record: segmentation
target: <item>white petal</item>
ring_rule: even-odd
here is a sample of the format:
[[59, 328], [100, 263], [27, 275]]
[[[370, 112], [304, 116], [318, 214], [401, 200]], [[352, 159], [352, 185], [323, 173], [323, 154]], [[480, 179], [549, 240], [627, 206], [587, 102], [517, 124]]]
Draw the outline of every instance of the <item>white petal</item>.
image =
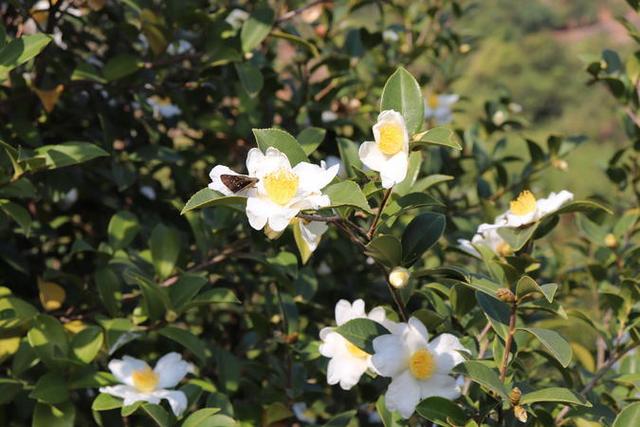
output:
[[461, 363], [465, 360], [460, 351], [469, 352], [460, 342], [456, 336], [446, 333], [440, 335], [428, 344], [428, 348], [434, 356], [437, 372], [443, 374], [448, 374], [453, 367]]
[[147, 363], [141, 360], [129, 356], [125, 356], [121, 359], [114, 359], [109, 362], [108, 367], [117, 380], [128, 385], [133, 386], [132, 373], [136, 371], [148, 368]]
[[342, 299], [336, 304], [335, 309], [335, 315], [336, 323], [338, 326], [343, 324], [352, 319], [366, 317], [365, 310], [365, 305], [362, 299], [355, 300], [352, 305], [346, 300]]
[[188, 402], [185, 393], [181, 391], [175, 390], [158, 390], [151, 393], [158, 398], [167, 400], [174, 414], [178, 417], [182, 414], [187, 407]]
[[409, 139], [408, 134], [403, 116], [399, 112], [392, 110], [385, 110], [378, 115], [377, 122], [373, 127], [373, 132], [376, 143], [379, 143], [380, 131], [380, 127], [385, 124], [392, 123], [399, 125], [403, 130], [403, 145], [405, 149], [408, 147], [408, 141]]
[[408, 166], [408, 153], [402, 150], [390, 158], [384, 165], [380, 172], [382, 184], [383, 188], [390, 188], [395, 184], [402, 182], [406, 177]]
[[154, 371], [158, 376], [158, 388], [173, 388], [185, 377], [187, 373], [193, 372], [193, 366], [189, 363], [183, 360], [181, 355], [175, 352], [167, 354], [158, 360], [154, 369]]
[[306, 162], [300, 162], [293, 168], [293, 172], [299, 177], [299, 183], [298, 192], [318, 192], [332, 181], [336, 176], [340, 167], [339, 165], [335, 165], [328, 169], [324, 169], [323, 167]]
[[160, 403], [160, 399], [152, 393], [142, 393], [133, 387], [122, 385], [115, 385], [117, 386], [101, 387], [99, 390], [100, 392], [112, 395], [123, 399], [123, 405], [127, 406], [139, 401], [142, 401], [156, 404]]
[[367, 317], [371, 320], [372, 320], [381, 324], [385, 321], [386, 317], [386, 313], [383, 307], [374, 307], [369, 313]]
[[469, 240], [465, 239], [458, 239], [458, 248], [471, 255], [476, 257], [481, 258], [481, 254], [475, 249]]
[[531, 212], [524, 215], [516, 215], [508, 211], [504, 214], [505, 227], [509, 227], [513, 228], [518, 227], [529, 224], [537, 220], [537, 213], [535, 210]]
[[223, 184], [220, 178], [220, 175], [240, 175], [226, 166], [220, 165], [216, 165], [211, 171], [209, 175], [211, 181], [208, 186], [211, 189], [219, 192], [225, 195], [229, 196], [234, 194], [227, 186]]
[[556, 211], [563, 205], [569, 201], [573, 200], [573, 194], [568, 191], [564, 190], [558, 193], [552, 193], [545, 199], [541, 199], [537, 201], [537, 209], [539, 218]]
[[412, 353], [421, 348], [425, 348], [427, 345], [429, 337], [427, 330], [423, 323], [418, 319], [414, 317], [411, 317], [408, 322], [408, 326], [403, 333], [404, 342], [411, 353]]
[[377, 171], [381, 171], [384, 167], [387, 161], [387, 157], [380, 151], [376, 142], [368, 141], [361, 144], [359, 148], [359, 157], [363, 164], [372, 170]]
[[311, 252], [315, 251], [315, 250], [320, 242], [323, 234], [328, 230], [328, 226], [324, 222], [314, 221], [308, 223], [301, 219], [298, 223], [302, 238]]
[[341, 353], [345, 345], [343, 337], [338, 333], [333, 330], [333, 328], [323, 328], [321, 331], [320, 336], [323, 342], [319, 347], [319, 351], [322, 356], [331, 358]]
[[376, 337], [373, 341], [374, 354], [371, 359], [371, 363], [374, 368], [380, 375], [388, 377], [394, 377], [398, 375], [403, 371], [407, 369], [409, 356], [401, 336], [394, 334], [386, 334]]
[[271, 214], [269, 215], [268, 220], [269, 227], [276, 232], [280, 232], [284, 230], [289, 224], [294, 217], [300, 212], [300, 209], [283, 207], [274, 204], [273, 210]]
[[287, 156], [274, 147], [268, 147], [263, 158], [262, 162], [257, 165], [256, 177], [261, 178], [270, 173], [282, 169], [291, 170], [291, 166]]
[[419, 381], [420, 389], [420, 399], [425, 399], [433, 396], [437, 396], [452, 400], [457, 399], [460, 395], [460, 387], [457, 380], [447, 375], [435, 374], [426, 381]]
[[327, 375], [327, 383], [331, 385], [339, 383], [341, 388], [345, 390], [349, 390], [358, 383], [362, 375], [368, 367], [368, 360], [354, 357], [344, 356], [339, 356], [331, 359], [328, 366]]
[[258, 148], [253, 148], [247, 153], [246, 164], [249, 176], [257, 176], [257, 173], [261, 164], [264, 163], [265, 157], [261, 150]]
[[276, 205], [268, 200], [257, 197], [249, 197], [247, 200], [246, 210], [245, 211], [251, 227], [257, 230], [261, 230], [266, 224], [268, 219], [274, 212], [276, 208]]
[[420, 400], [420, 386], [413, 376], [406, 370], [398, 376], [393, 378], [385, 394], [385, 402], [388, 409], [392, 411], [398, 411], [403, 418], [409, 418], [414, 412], [416, 407]]

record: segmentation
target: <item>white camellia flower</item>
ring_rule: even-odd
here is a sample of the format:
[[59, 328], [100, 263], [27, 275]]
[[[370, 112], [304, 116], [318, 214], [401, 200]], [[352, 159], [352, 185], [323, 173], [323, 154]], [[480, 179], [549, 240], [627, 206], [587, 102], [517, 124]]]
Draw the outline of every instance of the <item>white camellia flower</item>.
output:
[[305, 162], [301, 162], [292, 168], [286, 155], [273, 147], [269, 147], [264, 154], [259, 148], [254, 148], [249, 151], [246, 162], [249, 177], [258, 181], [235, 192], [222, 182], [221, 175], [240, 175], [227, 167], [220, 165], [215, 166], [210, 173], [211, 182], [208, 187], [227, 196], [234, 195], [247, 197], [246, 213], [250, 224], [255, 230], [261, 230], [267, 225], [275, 232], [281, 232], [301, 210], [316, 209], [330, 205], [330, 198], [326, 195], [322, 194], [321, 189], [328, 185], [337, 175], [339, 166], [335, 165], [328, 169], [323, 161], [320, 166]]
[[318, 221], [310, 221], [308, 222], [302, 219], [299, 220], [298, 225], [300, 230], [302, 238], [310, 252], [314, 252], [318, 246], [321, 240], [322, 236], [328, 229], [328, 227], [326, 223]]
[[407, 173], [408, 165], [409, 137], [404, 119], [399, 112], [392, 110], [385, 110], [380, 113], [376, 123], [373, 127], [374, 141], [369, 141], [362, 143], [359, 149], [359, 157], [365, 166], [380, 173], [382, 186], [387, 189], [404, 180]]
[[510, 209], [502, 215], [498, 216], [493, 225], [487, 225], [487, 228], [511, 227], [512, 228], [530, 224], [539, 220], [543, 217], [556, 211], [563, 205], [572, 200], [574, 196], [571, 192], [564, 190], [558, 193], [551, 193], [548, 198], [537, 200], [530, 191], [526, 190], [519, 194], [517, 198], [510, 202]]
[[126, 355], [121, 359], [110, 360], [108, 367], [112, 373], [121, 384], [113, 386], [101, 387], [100, 392], [112, 395], [123, 399], [123, 404], [127, 406], [139, 401], [143, 401], [158, 405], [162, 399], [166, 399], [175, 415], [180, 416], [187, 406], [187, 398], [184, 392], [177, 390], [168, 390], [174, 387], [189, 373], [193, 372], [193, 365], [183, 360], [180, 354], [173, 352], [167, 354], [158, 360], [154, 369], [150, 368], [146, 362]]
[[425, 104], [425, 119], [433, 119], [437, 125], [442, 125], [450, 123], [453, 119], [452, 107], [459, 99], [459, 95], [453, 94], [443, 94], [439, 95], [432, 93], [427, 98]]
[[456, 337], [450, 334], [441, 334], [430, 342], [427, 330], [420, 320], [412, 316], [408, 323], [401, 323], [392, 334], [382, 335], [373, 339], [374, 354], [371, 360], [373, 366], [382, 376], [391, 377], [392, 380], [385, 394], [385, 402], [388, 409], [392, 411], [398, 411], [402, 417], [409, 418], [414, 412], [416, 407], [420, 401], [428, 397], [437, 396], [449, 399], [456, 399], [460, 394], [460, 382], [449, 375], [453, 367], [465, 360], [459, 351], [468, 351], [460, 343]]
[[466, 239], [458, 239], [459, 248], [468, 253], [481, 259], [481, 255], [474, 246], [482, 245], [487, 247], [495, 253], [501, 256], [506, 256], [511, 254], [512, 250], [510, 246], [499, 234], [496, 228], [491, 224], [480, 224], [476, 233], [470, 241]]
[[[358, 383], [361, 377], [371, 367], [371, 355], [355, 346], [331, 327], [325, 327], [320, 332], [320, 337], [323, 342], [319, 348], [319, 353], [330, 359], [327, 371], [327, 382], [331, 385], [339, 384], [342, 389], [349, 390]], [[335, 318], [337, 327], [355, 318], [367, 318], [381, 324], [390, 330], [396, 330], [396, 323], [386, 319], [386, 315], [383, 307], [377, 307], [371, 310], [368, 315], [365, 311], [365, 304], [362, 299], [358, 299], [352, 304], [345, 300], [339, 300], [335, 307]]]

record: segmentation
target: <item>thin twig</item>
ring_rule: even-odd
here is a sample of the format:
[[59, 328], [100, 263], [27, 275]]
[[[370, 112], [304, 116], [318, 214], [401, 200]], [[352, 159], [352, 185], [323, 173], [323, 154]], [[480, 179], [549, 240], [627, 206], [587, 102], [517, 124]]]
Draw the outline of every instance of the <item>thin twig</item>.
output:
[[308, 4], [297, 9], [292, 10], [285, 13], [277, 19], [277, 24], [291, 19], [301, 14], [308, 9], [321, 4], [326, 3], [330, 3], [334, 0], [316, 0], [309, 3]]
[[500, 367], [500, 379], [503, 383], [505, 381], [508, 362], [509, 357], [513, 340], [513, 336], [515, 333], [516, 319], [517, 305], [517, 301], [514, 301], [511, 306], [511, 310], [509, 324], [508, 334], [505, 341], [505, 347], [503, 356]]
[[386, 190], [373, 222], [372, 223], [367, 233], [368, 240], [371, 240], [375, 232], [385, 206], [392, 192], [392, 187]]

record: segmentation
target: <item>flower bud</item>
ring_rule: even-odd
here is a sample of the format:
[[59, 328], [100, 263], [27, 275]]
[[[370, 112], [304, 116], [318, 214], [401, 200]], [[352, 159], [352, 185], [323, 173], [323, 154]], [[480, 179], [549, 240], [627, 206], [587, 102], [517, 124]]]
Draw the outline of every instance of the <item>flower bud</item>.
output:
[[409, 281], [410, 277], [410, 272], [406, 268], [400, 267], [395, 267], [389, 274], [388, 280], [394, 288], [399, 289], [406, 287]]
[[508, 303], [512, 303], [516, 301], [516, 297], [515, 295], [510, 289], [506, 288], [501, 288], [496, 291], [496, 295], [498, 299], [504, 302]]
[[613, 248], [617, 247], [618, 243], [616, 237], [611, 233], [610, 233], [605, 236], [604, 241], [605, 245], [609, 248]]
[[557, 169], [561, 171], [566, 172], [568, 169], [568, 162], [563, 159], [554, 158], [551, 161], [552, 166]]
[[525, 423], [527, 420], [528, 416], [527, 412], [523, 407], [518, 405], [514, 407], [514, 414], [515, 416], [520, 422]]
[[514, 387], [511, 391], [510, 395], [509, 396], [510, 401], [513, 406], [517, 406], [519, 403], [522, 394], [521, 390], [517, 387]]

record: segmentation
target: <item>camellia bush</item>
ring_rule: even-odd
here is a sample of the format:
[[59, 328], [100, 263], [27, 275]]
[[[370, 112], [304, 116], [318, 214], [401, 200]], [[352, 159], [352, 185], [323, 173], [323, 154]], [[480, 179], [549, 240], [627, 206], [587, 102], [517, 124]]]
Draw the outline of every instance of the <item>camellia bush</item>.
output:
[[[550, 167], [566, 171], [577, 146], [596, 143], [575, 135], [550, 135], [544, 140], [531, 139], [516, 100], [499, 93], [476, 112], [468, 101], [474, 94], [455, 94], [450, 87], [465, 72], [466, 56], [482, 41], [456, 23], [482, 5], [460, 0], [329, 1], [97, 0], [9, 0], [0, 4], [0, 425], [13, 426], [394, 426], [639, 425], [638, 299], [640, 295], [638, 225], [640, 192], [638, 94], [639, 54], [624, 60], [611, 50], [591, 63], [584, 77], [606, 85], [618, 100], [631, 143], [616, 154], [606, 171], [595, 171], [584, 179], [611, 179], [611, 192], [580, 200], [563, 185], [552, 188], [544, 178]], [[640, 42], [636, 29], [628, 22], [630, 34]]]

